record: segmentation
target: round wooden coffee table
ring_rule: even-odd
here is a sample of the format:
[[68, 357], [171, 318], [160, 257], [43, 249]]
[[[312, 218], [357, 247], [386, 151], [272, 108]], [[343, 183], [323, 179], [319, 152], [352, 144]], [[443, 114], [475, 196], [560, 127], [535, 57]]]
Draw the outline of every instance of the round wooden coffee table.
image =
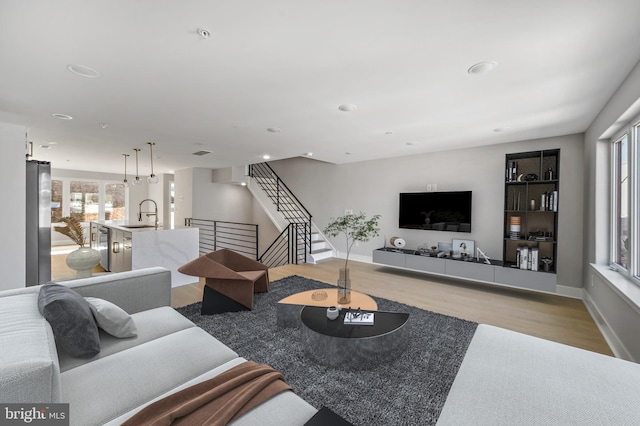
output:
[[[300, 323], [300, 315], [301, 311], [304, 306], [317, 306], [322, 307], [337, 306], [337, 288], [327, 288], [306, 291], [294, 294], [280, 300], [277, 304], [277, 326], [282, 327], [299, 327]], [[377, 310], [377, 304], [374, 299], [367, 295], [356, 291], [351, 291], [351, 302], [342, 308], [360, 308], [364, 310]], [[326, 297], [323, 298], [322, 292], [326, 293]]]

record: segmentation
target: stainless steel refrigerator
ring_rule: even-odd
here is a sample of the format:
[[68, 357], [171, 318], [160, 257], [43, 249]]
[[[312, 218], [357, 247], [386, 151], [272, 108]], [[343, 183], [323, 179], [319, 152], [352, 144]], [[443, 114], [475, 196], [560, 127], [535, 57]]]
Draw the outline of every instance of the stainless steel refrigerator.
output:
[[26, 285], [30, 286], [47, 283], [51, 280], [51, 170], [49, 162], [29, 160], [26, 163]]

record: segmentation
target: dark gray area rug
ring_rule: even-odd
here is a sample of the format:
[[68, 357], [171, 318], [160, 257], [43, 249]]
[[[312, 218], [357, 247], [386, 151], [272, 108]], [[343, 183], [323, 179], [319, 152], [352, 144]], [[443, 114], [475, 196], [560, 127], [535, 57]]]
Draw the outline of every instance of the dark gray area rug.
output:
[[305, 358], [300, 343], [300, 330], [291, 328], [277, 328], [276, 323], [276, 302], [289, 295], [316, 288], [331, 287], [325, 283], [296, 276], [292, 276], [271, 283], [269, 293], [255, 294], [254, 310], [206, 316], [200, 315], [200, 302], [177, 310], [246, 359], [267, 364], [282, 372], [296, 393], [316, 408], [326, 406], [355, 425], [431, 425], [435, 424], [477, 325], [476, 323], [420, 309], [385, 299], [374, 297], [380, 310], [410, 313], [411, 344], [396, 360], [367, 371], [347, 371], [318, 365]]

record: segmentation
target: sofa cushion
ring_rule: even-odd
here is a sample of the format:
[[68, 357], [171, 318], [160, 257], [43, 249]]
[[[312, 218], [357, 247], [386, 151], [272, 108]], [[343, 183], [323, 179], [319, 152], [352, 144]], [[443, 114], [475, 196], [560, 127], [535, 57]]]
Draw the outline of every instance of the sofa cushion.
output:
[[44, 402], [60, 402], [60, 379], [58, 358], [53, 334], [50, 326], [38, 311], [37, 304], [38, 292], [27, 292], [0, 298], [0, 401], [4, 403]]
[[114, 337], [121, 338], [135, 337], [137, 334], [137, 328], [134, 321], [128, 313], [116, 305], [103, 299], [91, 297], [85, 297], [90, 306], [98, 327]]
[[237, 357], [236, 353], [200, 328], [190, 327], [76, 367], [61, 374], [62, 400], [70, 403], [70, 416], [73, 425], [91, 425], [102, 424], [120, 416], [186, 382]]
[[195, 327], [193, 323], [180, 314], [172, 308], [168, 307], [163, 307], [141, 312], [131, 315], [137, 326], [138, 331], [136, 336], [132, 338], [122, 339], [112, 336], [101, 330], [100, 331], [101, 351], [91, 360], [75, 358], [64, 352], [59, 352], [60, 370], [64, 372], [93, 361], [128, 349], [165, 336], [188, 328]]
[[38, 309], [52, 327], [54, 336], [61, 347], [71, 355], [80, 358], [90, 358], [96, 355], [100, 350], [100, 343], [97, 325], [88, 302], [76, 292], [62, 285], [50, 283], [41, 287], [38, 298]]

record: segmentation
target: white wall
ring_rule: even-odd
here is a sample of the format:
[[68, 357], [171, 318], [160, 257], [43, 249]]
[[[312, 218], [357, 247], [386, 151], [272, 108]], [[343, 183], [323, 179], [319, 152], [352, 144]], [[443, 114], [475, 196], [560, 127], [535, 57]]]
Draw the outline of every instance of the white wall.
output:
[[252, 219], [252, 196], [246, 187], [234, 184], [222, 183], [213, 183], [213, 170], [206, 168], [195, 168], [193, 171], [193, 180], [192, 185], [194, 197], [192, 201], [193, 205], [193, 217], [195, 218], [247, 223], [251, 223]]
[[247, 187], [234, 183], [212, 183], [217, 171], [209, 169], [194, 169], [193, 182], [194, 195], [193, 204], [193, 218], [206, 219], [245, 223], [258, 224], [259, 234], [259, 241], [258, 250], [261, 254], [273, 241], [279, 232], [259, 204], [254, 198]]
[[2, 149], [2, 165], [0, 169], [0, 180], [4, 185], [0, 185], [0, 199], [7, 203], [0, 213], [0, 222], [2, 226], [3, 243], [0, 247], [0, 270], [3, 276], [0, 282], [0, 290], [25, 287], [26, 271], [25, 259], [26, 253], [26, 163], [26, 128], [22, 126], [0, 122], [0, 145]]
[[586, 188], [584, 233], [586, 236], [584, 257], [585, 301], [595, 319], [617, 356], [640, 362], [640, 348], [637, 331], [640, 326], [640, 308], [619, 284], [620, 280], [613, 280], [604, 278], [609, 275], [606, 270], [609, 259], [610, 237], [610, 138], [620, 130], [621, 126], [640, 113], [640, 62], [629, 75], [589, 127], [585, 134], [585, 174]]
[[[472, 240], [493, 259], [502, 259], [505, 154], [555, 148], [561, 148], [558, 263], [558, 285], [572, 287], [582, 287], [582, 269], [583, 145], [583, 135], [566, 136], [496, 145], [478, 148], [441, 152], [340, 165], [335, 165], [304, 158], [296, 158], [269, 163], [313, 215], [313, 221], [322, 229], [331, 218], [342, 215], [345, 209], [364, 212], [368, 215], [381, 214], [381, 235], [352, 249], [352, 256], [371, 259], [373, 250], [383, 246], [385, 237], [399, 236], [405, 239], [409, 249], [424, 244], [432, 245], [461, 237], [459, 233], [402, 229], [398, 229], [398, 196], [400, 192], [426, 191], [426, 185], [436, 183], [438, 191], [473, 190], [472, 233], [461, 235]], [[331, 241], [338, 250], [345, 251], [344, 242], [339, 238]]]

